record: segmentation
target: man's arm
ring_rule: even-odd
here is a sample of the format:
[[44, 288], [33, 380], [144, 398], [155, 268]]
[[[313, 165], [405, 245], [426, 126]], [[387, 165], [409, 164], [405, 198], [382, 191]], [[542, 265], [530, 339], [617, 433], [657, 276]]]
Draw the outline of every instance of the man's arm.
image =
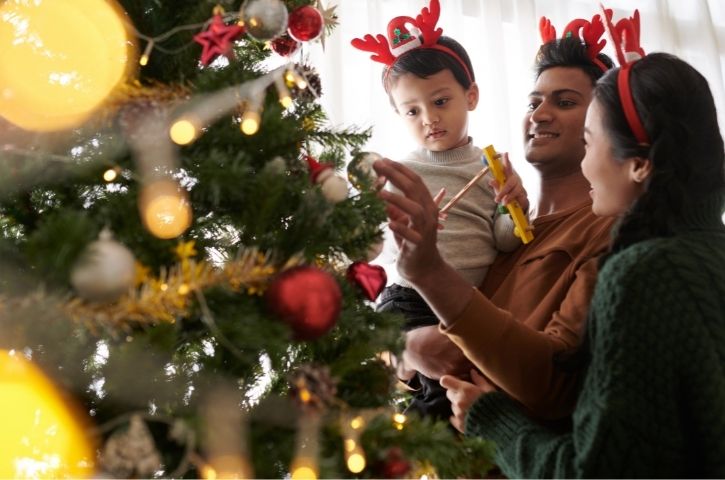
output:
[[406, 334], [406, 347], [403, 353], [403, 359], [406, 369], [416, 370], [429, 378], [438, 379], [444, 375], [452, 375], [456, 376], [467, 375], [472, 365], [461, 349], [454, 344], [447, 336], [440, 332], [438, 326], [429, 326], [413, 329]]

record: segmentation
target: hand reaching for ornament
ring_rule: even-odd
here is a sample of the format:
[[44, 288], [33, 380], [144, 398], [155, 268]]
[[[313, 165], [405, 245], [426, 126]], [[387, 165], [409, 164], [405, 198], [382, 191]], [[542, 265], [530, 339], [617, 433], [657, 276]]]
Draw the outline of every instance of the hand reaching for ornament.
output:
[[450, 400], [453, 414], [450, 418], [451, 424], [460, 432], [465, 433], [465, 422], [466, 416], [470, 408], [481, 395], [495, 391], [495, 387], [482, 375], [476, 369], [471, 369], [470, 373], [472, 382], [469, 382], [450, 375], [444, 375], [440, 380], [440, 385], [447, 389], [446, 396]]

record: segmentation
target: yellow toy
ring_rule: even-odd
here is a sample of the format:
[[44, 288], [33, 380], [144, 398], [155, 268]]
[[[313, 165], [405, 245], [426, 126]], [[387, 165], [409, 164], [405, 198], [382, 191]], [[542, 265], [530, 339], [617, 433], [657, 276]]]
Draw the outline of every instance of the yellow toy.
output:
[[[527, 219], [519, 203], [515, 200], [506, 204], [505, 206], [513, 221], [515, 226], [514, 231], [515, 235], [521, 239], [525, 245], [532, 241], [534, 237], [532, 232], [533, 228], [529, 224]], [[499, 185], [503, 185], [506, 179], [500, 157], [491, 144], [483, 149], [484, 155], [484, 162], [489, 168]]]

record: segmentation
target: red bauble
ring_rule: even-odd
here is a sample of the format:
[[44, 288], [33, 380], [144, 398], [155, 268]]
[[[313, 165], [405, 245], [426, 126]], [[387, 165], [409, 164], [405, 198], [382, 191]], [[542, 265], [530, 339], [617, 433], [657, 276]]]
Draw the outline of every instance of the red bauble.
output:
[[282, 272], [272, 283], [267, 290], [265, 297], [266, 302], [270, 310], [289, 325], [293, 330], [295, 339], [302, 340], [313, 340], [323, 335], [335, 325], [341, 309], [342, 300], [342, 294], [339, 286], [332, 275], [316, 268], [307, 266], [300, 266]]
[[278, 54], [278, 55], [286, 57], [291, 55], [297, 51], [300, 47], [301, 43], [293, 39], [288, 35], [284, 35], [273, 40], [272, 39], [271, 46], [272, 50]]
[[347, 278], [353, 283], [359, 286], [370, 301], [374, 301], [386, 286], [387, 278], [386, 273], [383, 267], [376, 265], [372, 265], [366, 262], [358, 261], [353, 263], [348, 267], [347, 274]]
[[294, 39], [301, 42], [311, 41], [317, 39], [322, 33], [324, 22], [322, 14], [315, 8], [309, 5], [297, 8], [290, 14], [288, 20], [288, 33]]

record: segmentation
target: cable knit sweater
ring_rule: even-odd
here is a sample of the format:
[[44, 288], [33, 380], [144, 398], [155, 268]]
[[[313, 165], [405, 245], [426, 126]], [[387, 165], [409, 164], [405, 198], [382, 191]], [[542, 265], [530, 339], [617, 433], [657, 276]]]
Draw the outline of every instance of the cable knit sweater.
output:
[[508, 477], [611, 477], [688, 478], [725, 477], [725, 228], [722, 223], [722, 197], [691, 213], [675, 236], [636, 243], [611, 257], [600, 273], [592, 302], [588, 331], [591, 359], [573, 418], [573, 430], [569, 433], [558, 433], [531, 422], [513, 401], [500, 392], [484, 395], [473, 405], [467, 417], [466, 432], [492, 440], [497, 444], [497, 463]]

